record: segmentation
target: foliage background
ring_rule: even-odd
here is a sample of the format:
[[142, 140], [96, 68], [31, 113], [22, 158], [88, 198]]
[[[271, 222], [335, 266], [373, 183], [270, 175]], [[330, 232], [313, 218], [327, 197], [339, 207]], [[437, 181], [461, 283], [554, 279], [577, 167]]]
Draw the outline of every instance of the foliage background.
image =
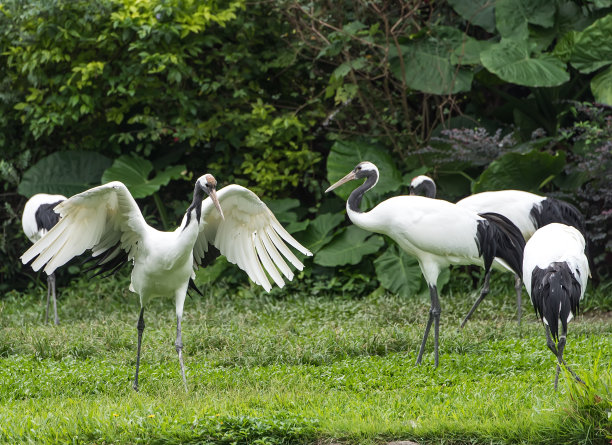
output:
[[[124, 180], [139, 200], [148, 221], [159, 227], [174, 227], [186, 209], [194, 177], [211, 171], [222, 185], [234, 182], [248, 186], [269, 202], [281, 221], [316, 254], [306, 272], [306, 282], [324, 281], [326, 286], [359, 295], [381, 286], [401, 294], [422, 291], [416, 264], [381, 236], [368, 234], [348, 225], [343, 211], [347, 190], [340, 189], [338, 196], [323, 196], [323, 190], [361, 160], [370, 159], [378, 165], [384, 178], [368, 196], [367, 206], [391, 194], [405, 193], [412, 175], [427, 172], [437, 180], [441, 198], [453, 200], [483, 189], [518, 188], [567, 199], [585, 212], [598, 279], [609, 280], [612, 260], [612, 44], [612, 3], [608, 0], [577, 1], [511, 0], [464, 2], [357, 0], [335, 2], [291, 0], [261, 1], [130, 0], [72, 1], [9, 0], [0, 4], [0, 173], [2, 180], [0, 291], [26, 287], [30, 273], [15, 260], [28, 246], [18, 220], [27, 196], [40, 191], [72, 194], [111, 178]], [[216, 277], [230, 266], [218, 260], [208, 273]], [[247, 280], [229, 273], [226, 279]]]

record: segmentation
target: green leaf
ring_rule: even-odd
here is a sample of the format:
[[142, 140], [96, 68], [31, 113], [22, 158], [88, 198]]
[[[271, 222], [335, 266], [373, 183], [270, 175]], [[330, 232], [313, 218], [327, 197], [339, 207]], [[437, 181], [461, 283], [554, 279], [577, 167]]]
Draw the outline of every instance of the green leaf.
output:
[[612, 63], [612, 13], [595, 21], [581, 32], [571, 31], [564, 36], [555, 47], [553, 54], [569, 62], [582, 73], [590, 73], [600, 68]]
[[459, 15], [472, 24], [481, 27], [490, 33], [493, 33], [495, 29], [495, 3], [490, 0], [474, 0], [470, 1], [460, 0], [450, 0], [448, 2]]
[[346, 228], [341, 234], [337, 236], [328, 244], [317, 252], [314, 258], [314, 262], [322, 266], [332, 267], [349, 264], [358, 264], [364, 256], [378, 251], [384, 244], [382, 237], [378, 235], [373, 235], [369, 232], [353, 225]]
[[555, 3], [548, 0], [497, 0], [495, 7], [496, 26], [502, 37], [528, 38], [528, 23], [538, 25], [545, 28], [553, 27], [556, 10]]
[[141, 198], [149, 196], [156, 192], [163, 186], [167, 185], [169, 181], [180, 178], [185, 169], [184, 165], [171, 166], [159, 173], [152, 179], [148, 178], [153, 169], [153, 164], [148, 160], [132, 155], [122, 155], [113, 162], [112, 166], [105, 171], [102, 177], [103, 182], [119, 181], [125, 184], [134, 198]]
[[536, 58], [531, 57], [527, 41], [504, 40], [492, 46], [481, 53], [481, 60], [486, 69], [506, 81], [520, 85], [534, 87], [547, 87], [560, 85], [568, 81], [570, 77], [563, 62], [549, 54], [544, 54]]
[[[376, 187], [365, 196], [367, 205], [371, 204], [369, 198], [375, 199], [381, 195], [390, 192], [395, 191], [401, 186], [401, 176], [395, 165], [389, 152], [382, 148], [372, 144], [358, 141], [336, 141], [332, 147], [329, 155], [327, 159], [327, 177], [330, 184], [335, 182], [347, 174], [360, 162], [365, 161], [369, 161], [375, 164], [379, 171], [380, 177]], [[350, 194], [357, 186], [357, 180], [351, 186], [347, 185], [333, 191], [345, 201]]]
[[474, 39], [470, 37], [458, 45], [451, 56], [451, 61], [453, 64], [470, 65], [480, 65], [481, 61], [480, 54], [495, 44], [493, 41], [482, 41]]
[[421, 269], [416, 258], [405, 253], [395, 245], [393, 245], [387, 249], [385, 253], [378, 257], [374, 262], [377, 277], [383, 287], [388, 290], [403, 296], [411, 296], [418, 292], [423, 281]]
[[493, 162], [483, 172], [478, 179], [472, 186], [472, 193], [494, 190], [514, 189], [537, 192], [542, 185], [563, 171], [565, 164], [565, 152], [559, 151], [554, 155], [534, 150], [527, 153], [508, 153]]
[[96, 152], [84, 151], [65, 151], [54, 153], [43, 158], [25, 172], [22, 181], [19, 185], [18, 192], [26, 197], [30, 197], [38, 193], [61, 194], [69, 197], [99, 184], [104, 171], [111, 163], [110, 159]]
[[595, 99], [595, 101], [612, 107], [612, 65], [604, 71], [600, 73], [593, 78], [591, 82], [591, 90]]
[[405, 44], [400, 46], [403, 62], [403, 71], [402, 67], [402, 61], [397, 53], [397, 49], [393, 48], [390, 52], [390, 69], [394, 76], [405, 81], [407, 86], [415, 90], [433, 94], [451, 94], [470, 90], [473, 77], [472, 71], [456, 66], [458, 59], [455, 54], [456, 48], [461, 47], [462, 41], [467, 38], [461, 31], [446, 27], [432, 28], [432, 34], [423, 39]]
[[344, 219], [344, 215], [339, 213], [327, 213], [318, 216], [314, 220], [310, 221], [306, 230], [298, 234], [296, 238], [312, 252], [316, 253], [333, 238], [333, 231]]
[[358, 70], [363, 68], [368, 63], [364, 57], [361, 57], [356, 59], [345, 62], [336, 68], [332, 74], [332, 77], [339, 79], [343, 78], [352, 70]]

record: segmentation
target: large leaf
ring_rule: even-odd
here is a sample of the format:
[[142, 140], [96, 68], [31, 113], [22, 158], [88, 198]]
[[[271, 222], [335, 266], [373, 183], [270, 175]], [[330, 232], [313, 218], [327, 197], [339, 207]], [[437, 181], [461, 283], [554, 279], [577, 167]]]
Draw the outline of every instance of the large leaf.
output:
[[422, 280], [422, 275], [420, 267], [415, 257], [408, 255], [400, 249], [393, 245], [383, 254], [374, 261], [375, 268], [377, 277], [383, 287], [392, 292], [405, 296], [411, 296], [418, 292], [421, 286]]
[[490, 0], [474, 0], [470, 1], [460, 0], [450, 0], [448, 2], [459, 15], [469, 22], [473, 24], [481, 27], [490, 33], [493, 33], [495, 29], [495, 3]]
[[568, 81], [569, 77], [565, 64], [560, 60], [548, 54], [543, 54], [535, 58], [530, 56], [529, 45], [527, 41], [503, 40], [500, 43], [493, 45], [481, 53], [481, 60], [486, 69], [506, 81], [520, 85], [534, 87], [548, 87], [560, 85]]
[[296, 235], [297, 240], [311, 251], [311, 252], [316, 253], [333, 238], [333, 231], [344, 219], [344, 215], [339, 213], [325, 213], [310, 221], [306, 230]]
[[[332, 147], [329, 155], [327, 159], [327, 177], [330, 183], [334, 183], [347, 174], [360, 162], [365, 161], [369, 161], [375, 164], [379, 171], [380, 177], [378, 182], [374, 189], [365, 195], [367, 205], [371, 204], [368, 198], [375, 198], [383, 194], [397, 190], [401, 185], [401, 176], [395, 165], [391, 156], [388, 151], [375, 145], [357, 141], [336, 141]], [[346, 185], [334, 190], [335, 193], [345, 201], [352, 191], [359, 185], [355, 183], [351, 185]]]
[[401, 45], [400, 50], [402, 54], [402, 60], [394, 47], [390, 53], [390, 69], [394, 76], [405, 81], [407, 86], [415, 90], [427, 93], [445, 95], [470, 90], [474, 72], [456, 65], [458, 60], [455, 52], [461, 45], [463, 40], [468, 39], [463, 33], [458, 30], [446, 27], [432, 28], [432, 33], [423, 39]]
[[332, 267], [349, 264], [358, 264], [364, 256], [378, 251], [384, 244], [382, 237], [378, 235], [373, 235], [369, 232], [352, 225], [346, 228], [341, 234], [337, 236], [328, 244], [317, 252], [314, 258], [314, 262], [322, 266]]
[[472, 186], [472, 192], [475, 193], [492, 190], [515, 189], [536, 192], [546, 183], [552, 179], [562, 171], [565, 165], [565, 152], [560, 151], [553, 155], [535, 150], [527, 153], [508, 153], [491, 163], [487, 169], [483, 171], [479, 178]]
[[570, 62], [574, 67], [583, 73], [590, 73], [600, 68], [612, 63], [612, 13], [597, 20], [581, 32], [571, 31], [564, 35], [555, 47], [554, 54], [558, 57]]
[[61, 194], [69, 197], [99, 184], [104, 170], [112, 164], [110, 159], [96, 152], [86, 151], [66, 151], [53, 153], [43, 158], [25, 172], [22, 181], [19, 185], [18, 192], [26, 197], [30, 197], [38, 193]]
[[112, 166], [105, 171], [102, 177], [104, 183], [112, 181], [120, 181], [125, 184], [134, 198], [141, 198], [149, 196], [158, 191], [160, 187], [168, 184], [170, 180], [181, 178], [182, 173], [185, 169], [185, 165], [180, 165], [168, 167], [151, 179], [148, 179], [150, 174], [153, 170], [153, 165], [150, 161], [136, 156], [128, 155], [122, 155], [113, 162]]
[[526, 38], [528, 35], [528, 24], [531, 23], [546, 28], [553, 27], [556, 10], [555, 3], [548, 0], [496, 0], [495, 7], [496, 26], [502, 37]]
[[610, 67], [593, 78], [591, 82], [591, 89], [596, 102], [612, 106], [612, 65]]

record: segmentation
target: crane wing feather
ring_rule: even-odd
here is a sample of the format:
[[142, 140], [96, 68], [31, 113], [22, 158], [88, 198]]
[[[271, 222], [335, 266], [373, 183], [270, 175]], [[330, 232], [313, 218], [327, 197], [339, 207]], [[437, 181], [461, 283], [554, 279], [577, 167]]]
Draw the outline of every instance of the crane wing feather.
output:
[[303, 264], [287, 246], [288, 244], [306, 256], [313, 255], [285, 230], [267, 206], [251, 190], [235, 184], [223, 188], [216, 193], [225, 218], [222, 220], [211, 199], [207, 198], [202, 202], [202, 207], [199, 236], [194, 246], [193, 252], [196, 264], [200, 264], [211, 242], [226, 257], [228, 261], [237, 265], [246, 272], [251, 280], [268, 291], [272, 288], [269, 277], [281, 288], [285, 283], [280, 273], [290, 281], [294, 275], [286, 262], [285, 258], [298, 269], [302, 270]]
[[35, 271], [45, 266], [45, 272], [49, 274], [72, 258], [91, 248], [93, 257], [100, 255], [118, 244], [132, 258], [137, 244], [142, 238], [148, 227], [134, 199], [125, 185], [116, 181], [101, 186], [95, 187], [72, 197], [55, 207], [61, 218], [55, 227], [23, 254], [21, 258], [25, 264], [33, 260], [32, 266]]

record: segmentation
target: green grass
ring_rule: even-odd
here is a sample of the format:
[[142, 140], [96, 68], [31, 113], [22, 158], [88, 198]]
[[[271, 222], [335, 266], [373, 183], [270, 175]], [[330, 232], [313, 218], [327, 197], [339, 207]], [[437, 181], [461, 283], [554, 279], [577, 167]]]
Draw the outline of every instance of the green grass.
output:
[[605, 287], [585, 301], [588, 311], [570, 324], [565, 360], [589, 383], [586, 388], [562, 376], [557, 393], [553, 389], [555, 359], [546, 346], [543, 331], [526, 300], [522, 330], [518, 331], [511, 279], [497, 274], [493, 290], [463, 331], [457, 327], [473, 301], [473, 291], [456, 279], [455, 289], [442, 294], [441, 352], [439, 369], [433, 369], [433, 347], [430, 339], [421, 367], [414, 364], [430, 305], [426, 295], [404, 298], [379, 292], [369, 296], [305, 295], [298, 285], [268, 295], [251, 288], [222, 285], [205, 289], [205, 297], [188, 298], [182, 327], [189, 394], [184, 393], [174, 346], [175, 320], [173, 300], [157, 299], [146, 310], [139, 394], [131, 389], [135, 359], [137, 296], [127, 291], [127, 277], [88, 281], [81, 279], [60, 287], [60, 327], [42, 325], [44, 290], [41, 286], [24, 295], [13, 291], [0, 300], [0, 440], [7, 443], [240, 443], [263, 444], [323, 443], [372, 444], [407, 439], [425, 443], [609, 444], [612, 438], [611, 397], [612, 317], [608, 311], [594, 310], [598, 303], [609, 310], [609, 292]]

